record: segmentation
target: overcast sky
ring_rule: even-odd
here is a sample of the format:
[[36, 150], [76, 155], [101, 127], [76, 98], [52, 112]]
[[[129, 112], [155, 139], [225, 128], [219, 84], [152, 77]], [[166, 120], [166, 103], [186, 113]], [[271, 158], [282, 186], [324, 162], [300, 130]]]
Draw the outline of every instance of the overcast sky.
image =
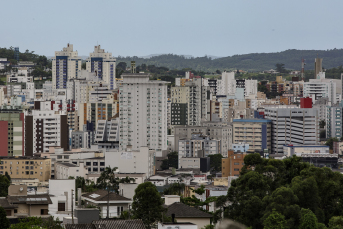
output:
[[291, 49], [319, 49], [323, 50], [343, 47], [343, 31], [342, 27], [343, 19], [343, 0], [337, 0], [206, 0], [108, 0], [89, 1], [63, 0], [20, 0], [5, 0], [0, 3], [1, 10], [0, 17], [1, 22], [0, 47], [19, 46], [20, 51], [33, 50], [38, 54], [53, 56], [55, 51], [59, 51], [70, 42], [80, 55], [89, 55], [93, 50], [93, 46], [99, 44], [108, 52], [112, 52], [113, 56], [142, 56], [153, 54], [171, 53], [198, 56], [210, 55], [223, 56], [261, 52], [276, 52]]

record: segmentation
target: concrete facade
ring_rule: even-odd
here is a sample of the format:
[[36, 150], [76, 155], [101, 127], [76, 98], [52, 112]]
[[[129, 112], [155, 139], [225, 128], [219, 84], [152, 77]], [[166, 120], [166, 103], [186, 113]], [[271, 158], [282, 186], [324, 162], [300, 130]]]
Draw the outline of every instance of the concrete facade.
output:
[[19, 178], [23, 179], [34, 178], [39, 179], [39, 181], [47, 181], [50, 179], [51, 169], [51, 158], [29, 157], [0, 157], [1, 161], [0, 162], [0, 174], [4, 175], [7, 171], [11, 178]]
[[272, 153], [283, 153], [283, 145], [319, 145], [319, 129], [318, 110], [314, 108], [307, 108], [303, 109], [299, 108], [265, 108], [265, 118], [272, 120]]
[[272, 123], [270, 120], [262, 119], [233, 119], [233, 144], [249, 144], [249, 148], [248, 151], [251, 152], [264, 150], [266, 149], [270, 151], [272, 146], [271, 141], [271, 133]]
[[149, 80], [149, 74], [122, 74], [123, 81], [119, 86], [119, 96], [120, 109], [119, 116], [120, 120], [119, 125], [120, 130], [119, 143], [120, 150], [126, 149], [128, 146], [132, 146], [132, 150], [137, 150], [142, 146], [146, 146], [151, 149], [154, 149], [159, 151], [168, 149], [167, 148], [167, 82], [155, 80], [157, 81]]
[[132, 150], [128, 149], [120, 151], [109, 151], [105, 152], [105, 156], [106, 160], [105, 163], [105, 167], [111, 166], [112, 168], [117, 166], [120, 173], [145, 173], [149, 177], [155, 173], [154, 168], [154, 164], [155, 150], [151, 150], [147, 147], [140, 147], [140, 150]]

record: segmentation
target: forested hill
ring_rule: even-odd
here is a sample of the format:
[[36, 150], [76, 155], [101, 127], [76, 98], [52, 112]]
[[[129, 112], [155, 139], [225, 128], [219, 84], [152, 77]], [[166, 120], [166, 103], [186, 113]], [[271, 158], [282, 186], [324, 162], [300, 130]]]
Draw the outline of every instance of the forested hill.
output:
[[136, 61], [136, 65], [140, 65], [142, 64], [160, 66], [166, 67], [170, 69], [181, 69], [190, 68], [197, 71], [214, 72], [217, 70], [235, 70], [237, 69], [249, 71], [260, 71], [264, 70], [275, 69], [275, 63], [281, 63], [285, 64], [285, 68], [291, 70], [301, 70], [301, 59], [304, 58], [306, 63], [305, 70], [314, 69], [314, 60], [317, 56], [323, 59], [323, 67], [328, 69], [343, 65], [343, 49], [321, 50], [297, 50], [293, 49], [280, 52], [272, 53], [256, 53], [240, 55], [236, 55], [228, 57], [224, 57], [212, 60], [210, 57], [187, 58], [183, 56], [168, 54], [158, 56], [154, 56], [148, 59], [136, 57], [123, 57], [121, 56], [117, 57], [117, 63], [121, 62], [125, 62], [129, 65], [132, 60]]

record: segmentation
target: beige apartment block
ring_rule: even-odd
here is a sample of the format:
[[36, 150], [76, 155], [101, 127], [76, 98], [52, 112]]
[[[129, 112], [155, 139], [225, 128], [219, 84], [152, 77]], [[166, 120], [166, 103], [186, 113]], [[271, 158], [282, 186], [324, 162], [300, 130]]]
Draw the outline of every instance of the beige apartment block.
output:
[[22, 156], [20, 157], [0, 157], [0, 174], [5, 174], [7, 171], [11, 178], [18, 179], [37, 179], [41, 182], [50, 180], [51, 168], [51, 158], [29, 157]]
[[271, 151], [271, 120], [263, 119], [233, 119], [233, 144], [244, 143], [249, 145], [249, 150], [247, 151], [253, 152], [257, 150], [259, 151], [267, 149]]

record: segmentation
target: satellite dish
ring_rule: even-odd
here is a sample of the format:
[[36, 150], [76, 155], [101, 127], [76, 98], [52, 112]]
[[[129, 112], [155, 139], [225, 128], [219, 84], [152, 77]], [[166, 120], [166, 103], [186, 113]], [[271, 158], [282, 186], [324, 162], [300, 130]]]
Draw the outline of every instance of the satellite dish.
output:
[[23, 191], [23, 187], [20, 187], [19, 191], [20, 190], [21, 193]]

